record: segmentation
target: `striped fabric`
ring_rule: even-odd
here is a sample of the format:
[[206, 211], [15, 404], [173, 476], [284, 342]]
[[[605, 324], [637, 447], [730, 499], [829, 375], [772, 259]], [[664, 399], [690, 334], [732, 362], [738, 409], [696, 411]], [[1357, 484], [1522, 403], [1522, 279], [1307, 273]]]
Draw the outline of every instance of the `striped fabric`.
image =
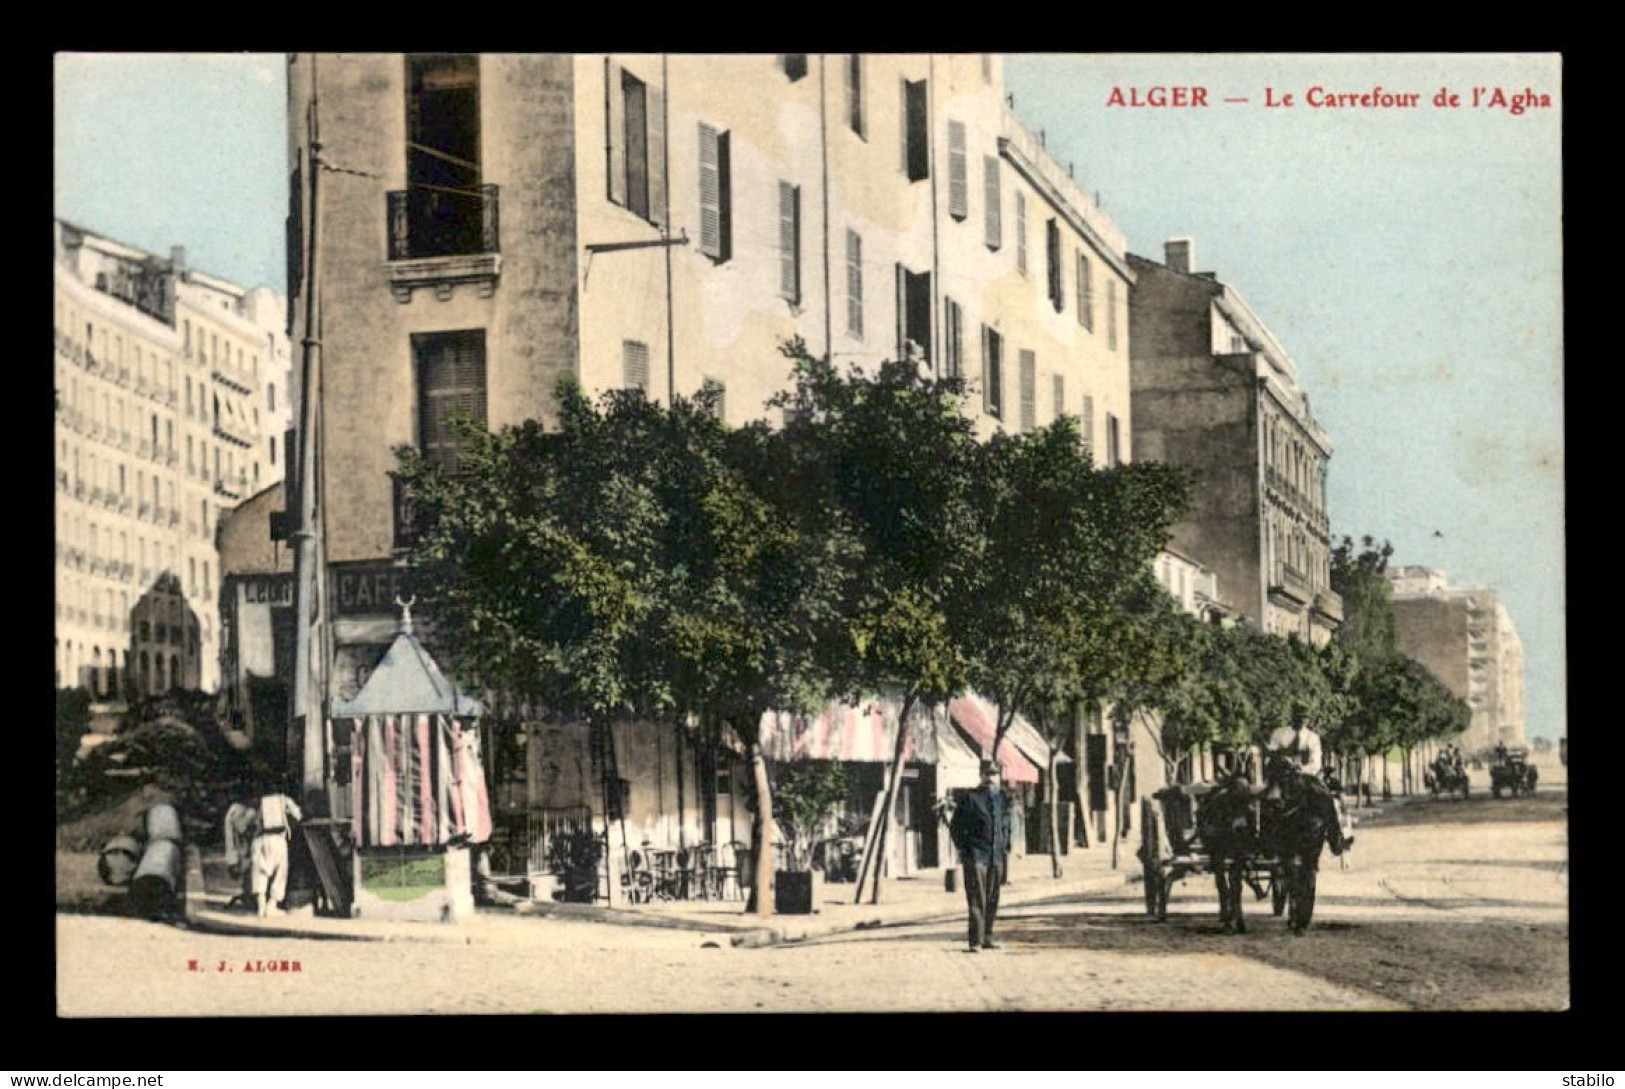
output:
[[486, 842], [492, 833], [490, 808], [474, 730], [461, 728], [457, 719], [445, 714], [376, 715], [334, 721], [334, 731], [352, 730], [351, 812], [355, 814], [357, 842], [360, 847], [441, 846], [465, 837], [472, 842]]
[[[831, 702], [816, 716], [771, 711], [762, 718], [760, 729], [764, 757], [777, 762], [820, 759], [884, 763], [892, 761], [897, 735], [899, 706], [891, 701], [869, 700], [858, 706]], [[936, 738], [926, 708], [916, 710], [905, 746], [905, 761], [936, 761]]]

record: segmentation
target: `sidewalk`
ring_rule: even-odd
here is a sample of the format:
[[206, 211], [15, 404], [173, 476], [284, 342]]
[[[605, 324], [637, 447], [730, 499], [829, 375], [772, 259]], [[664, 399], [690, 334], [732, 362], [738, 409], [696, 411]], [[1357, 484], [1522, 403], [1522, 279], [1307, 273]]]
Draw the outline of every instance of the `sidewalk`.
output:
[[[757, 947], [852, 931], [931, 921], [962, 921], [966, 910], [961, 876], [954, 892], [945, 892], [943, 869], [927, 870], [909, 877], [883, 879], [880, 904], [852, 905], [855, 884], [821, 885], [816, 913], [807, 916], [745, 915], [741, 901], [674, 901], [615, 908], [597, 904], [572, 904], [522, 900], [512, 905], [483, 907], [473, 925], [417, 923], [361, 919], [334, 919], [299, 913], [261, 919], [249, 912], [224, 910], [234, 888], [221, 863], [206, 866], [196, 847], [189, 851], [186, 924], [208, 932], [249, 936], [372, 941], [412, 941], [470, 945], [482, 941], [481, 921], [557, 918], [611, 925], [671, 928], [725, 935], [734, 946]], [[1141, 874], [1132, 843], [1120, 844], [1118, 870], [1110, 869], [1110, 848], [1076, 849], [1062, 860], [1063, 878], [1053, 880], [1048, 855], [1012, 859], [1009, 880], [1001, 892], [1001, 908], [1079, 898], [1120, 889]]]

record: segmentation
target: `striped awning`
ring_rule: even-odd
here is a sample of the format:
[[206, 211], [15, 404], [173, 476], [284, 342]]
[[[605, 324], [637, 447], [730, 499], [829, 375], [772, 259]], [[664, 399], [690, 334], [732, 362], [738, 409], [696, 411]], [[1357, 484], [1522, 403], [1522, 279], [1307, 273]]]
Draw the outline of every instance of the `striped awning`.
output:
[[[996, 711], [992, 706], [973, 694], [950, 701], [949, 709], [953, 722], [962, 729], [979, 748], [984, 758], [992, 753], [997, 725]], [[1012, 742], [1008, 734], [999, 748], [997, 756], [1005, 784], [1029, 783], [1038, 784], [1040, 775], [1039, 767]]]
[[[832, 701], [815, 715], [787, 712], [769, 712], [761, 719], [760, 732], [763, 754], [768, 759], [780, 762], [820, 759], [888, 763], [894, 758], [900, 705], [891, 700], [876, 698], [855, 705]], [[904, 753], [905, 761], [935, 762], [937, 758], [936, 735], [925, 707], [914, 710]]]
[[357, 842], [359, 847], [443, 846], [458, 840], [478, 843], [489, 840], [492, 826], [489, 801], [478, 750], [477, 731], [469, 724], [443, 712], [409, 714], [378, 714], [332, 720], [335, 743], [349, 739], [351, 770], [349, 789]]

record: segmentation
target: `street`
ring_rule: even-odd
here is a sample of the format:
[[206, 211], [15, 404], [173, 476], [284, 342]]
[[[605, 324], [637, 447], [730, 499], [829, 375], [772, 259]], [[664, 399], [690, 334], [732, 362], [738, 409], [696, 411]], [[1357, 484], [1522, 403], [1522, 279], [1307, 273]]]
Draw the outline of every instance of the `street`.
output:
[[1530, 798], [1415, 801], [1361, 820], [1349, 868], [1324, 855], [1313, 929], [1298, 938], [1260, 902], [1247, 897], [1249, 934], [1219, 934], [1212, 880], [1193, 877], [1175, 888], [1164, 924], [1147, 920], [1139, 884], [1082, 900], [1028, 903], [1001, 917], [1002, 950], [968, 954], [960, 921], [891, 926], [759, 949], [733, 948], [722, 934], [487, 914], [466, 927], [467, 943], [363, 942], [227, 937], [123, 918], [58, 914], [59, 1012], [65, 1016], [432, 1013], [1298, 1009], [1561, 1009], [1569, 996], [1566, 795], [1558, 788]]

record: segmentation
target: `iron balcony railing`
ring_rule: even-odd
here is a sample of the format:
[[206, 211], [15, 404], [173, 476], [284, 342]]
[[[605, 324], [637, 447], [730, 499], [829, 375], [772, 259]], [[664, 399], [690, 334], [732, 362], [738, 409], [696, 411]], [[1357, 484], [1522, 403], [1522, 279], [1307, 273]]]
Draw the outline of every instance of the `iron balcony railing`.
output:
[[448, 256], [494, 253], [499, 252], [499, 186], [488, 183], [466, 191], [443, 189], [413, 189], [387, 192], [389, 259], [393, 261]]

